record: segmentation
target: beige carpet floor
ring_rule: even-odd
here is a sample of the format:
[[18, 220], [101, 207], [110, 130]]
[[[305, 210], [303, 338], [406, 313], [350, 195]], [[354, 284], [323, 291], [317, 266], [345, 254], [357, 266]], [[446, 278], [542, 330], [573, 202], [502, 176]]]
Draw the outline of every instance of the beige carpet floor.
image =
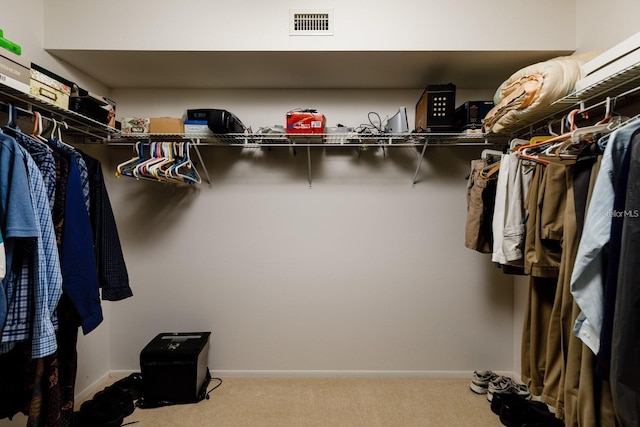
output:
[[[311, 379], [289, 378], [226, 378], [222, 385], [210, 394], [210, 399], [194, 404], [179, 405], [150, 409], [137, 409], [124, 421], [132, 427], [294, 427], [497, 427], [502, 425], [496, 415], [491, 412], [489, 403], [484, 395], [478, 395], [468, 390], [469, 380], [461, 379], [371, 378], [315, 378]], [[26, 426], [26, 417], [19, 415], [12, 421], [0, 420], [0, 426]], [[111, 379], [95, 391], [101, 390], [116, 380]], [[210, 388], [218, 382], [212, 379]]]
[[480, 427], [501, 426], [498, 417], [491, 412], [489, 403], [484, 396], [477, 395], [468, 389], [469, 381], [459, 379], [341, 378], [288, 379], [278, 378], [227, 378], [221, 386], [210, 394], [210, 399], [193, 404], [150, 409], [136, 409], [133, 414], [125, 419], [125, 423], [137, 421], [133, 427], [195, 427], [202, 426], [275, 427], [290, 426], [303, 427], [320, 426], [361, 427], [388, 426]]

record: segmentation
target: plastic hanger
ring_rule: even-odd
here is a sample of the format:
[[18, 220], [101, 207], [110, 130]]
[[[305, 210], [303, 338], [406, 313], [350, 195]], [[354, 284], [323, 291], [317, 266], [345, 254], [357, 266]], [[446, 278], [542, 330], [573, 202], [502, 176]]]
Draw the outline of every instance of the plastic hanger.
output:
[[545, 164], [549, 164], [549, 161], [538, 157], [532, 154], [531, 151], [537, 151], [541, 149], [545, 150], [551, 144], [557, 142], [564, 141], [570, 137], [570, 133], [566, 133], [540, 142], [528, 145], [523, 145], [518, 148], [516, 152], [519, 157], [525, 159], [533, 161], [537, 163]]
[[578, 153], [569, 153], [572, 151], [582, 151], [584, 144], [595, 142], [602, 135], [611, 132], [614, 128], [611, 114], [612, 106], [612, 99], [607, 96], [605, 114], [602, 120], [598, 121], [596, 124], [579, 128], [575, 128], [575, 123], [569, 139], [554, 146], [554, 155], [562, 157], [575, 157]]
[[10, 128], [11, 128], [13, 123], [14, 109], [13, 105], [10, 103], [7, 104], [8, 108], [8, 120], [5, 126], [5, 127]]
[[7, 104], [8, 106], [8, 120], [5, 126], [9, 128], [11, 124], [13, 119], [13, 107], [11, 104]]
[[164, 160], [159, 162], [155, 163], [149, 167], [149, 173], [159, 180], [169, 182], [174, 182], [177, 180], [166, 173], [175, 162], [175, 152], [174, 148], [176, 143], [174, 142], [162, 142], [161, 145], [161, 149], [163, 154]]
[[144, 144], [141, 140], [135, 143], [135, 153], [134, 157], [122, 163], [117, 166], [115, 175], [118, 179], [121, 176], [133, 176], [131, 170], [138, 162], [142, 161], [144, 152]]
[[571, 137], [571, 133], [575, 128], [575, 116], [581, 111], [578, 109], [574, 109], [566, 116], [569, 126], [570, 132], [564, 133], [555, 137], [546, 138], [541, 141], [526, 145], [520, 146], [517, 150], [517, 155], [521, 158], [533, 161], [545, 165], [549, 164], [549, 161], [541, 158], [533, 154], [533, 152], [540, 152], [545, 153], [549, 147], [557, 143], [565, 141]]
[[75, 150], [75, 148], [64, 141], [62, 137], [61, 125], [64, 125], [65, 129], [68, 130], [68, 125], [65, 121], [61, 121], [58, 126], [57, 129], [57, 141], [64, 146], [72, 150]]
[[498, 150], [486, 149], [484, 149], [481, 153], [481, 159], [482, 159], [486, 160], [490, 158], [490, 156], [502, 156], [503, 152]]
[[150, 168], [157, 163], [164, 161], [165, 159], [164, 155], [163, 155], [161, 142], [152, 142], [150, 149], [150, 157], [146, 160], [136, 165], [133, 169], [133, 173], [134, 177], [139, 178], [145, 178], [155, 180], [159, 180], [150, 172]]
[[4, 39], [3, 31], [4, 30], [0, 29], [0, 47], [1, 47], [10, 51], [16, 54], [17, 55], [21, 55], [22, 49], [21, 51], [21, 46], [5, 38]]
[[[201, 178], [195, 166], [191, 160], [189, 150], [189, 142], [183, 142], [183, 146], [185, 161], [176, 168], [175, 172], [178, 177], [182, 178], [184, 182], [188, 183], [197, 184], [201, 183]], [[183, 168], [187, 168], [185, 172], [181, 172]]]
[[36, 111], [36, 112], [33, 113], [35, 117], [34, 122], [34, 127], [30, 136], [36, 140], [44, 144], [45, 143], [47, 142], [47, 139], [42, 136], [41, 134], [43, 126], [42, 127], [43, 121], [43, 119], [40, 113]]

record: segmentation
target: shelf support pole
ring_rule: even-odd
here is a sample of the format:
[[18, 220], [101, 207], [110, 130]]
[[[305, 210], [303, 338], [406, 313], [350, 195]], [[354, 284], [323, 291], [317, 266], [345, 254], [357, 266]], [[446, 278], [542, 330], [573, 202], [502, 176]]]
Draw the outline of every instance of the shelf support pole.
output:
[[199, 143], [199, 139], [192, 139], [191, 142], [195, 150], [205, 175], [210, 188], [212, 187], [212, 183], [205, 164], [203, 161], [201, 154], [198, 147]]
[[309, 189], [313, 188], [312, 187], [311, 165], [311, 160], [310, 147], [311, 146], [307, 145], [308, 163], [308, 181]]
[[418, 162], [415, 173], [413, 177], [412, 184], [412, 188], [415, 188], [415, 185], [417, 181], [417, 176], [423, 159], [425, 154], [428, 143], [428, 140], [425, 140]]

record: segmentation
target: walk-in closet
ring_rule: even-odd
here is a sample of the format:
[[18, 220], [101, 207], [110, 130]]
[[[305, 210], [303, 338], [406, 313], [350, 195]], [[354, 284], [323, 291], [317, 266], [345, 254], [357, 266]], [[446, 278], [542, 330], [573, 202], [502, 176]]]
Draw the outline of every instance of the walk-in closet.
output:
[[[54, 426], [93, 425], [72, 415], [104, 389], [146, 387], [147, 399], [111, 425], [372, 425], [544, 425], [510, 420], [486, 400], [487, 384], [506, 379], [527, 389], [527, 412], [540, 407], [566, 426], [638, 426], [640, 410], [640, 383], [637, 344], [636, 213], [637, 132], [640, 109], [640, 7], [635, 0], [587, 1], [383, 2], [278, 2], [133, 1], [29, 0], [4, 6], [0, 19], [0, 166], [0, 229], [6, 260], [0, 298], [0, 426]], [[143, 366], [159, 333], [207, 339], [196, 381], [207, 384], [189, 404], [153, 405]], [[214, 109], [235, 126], [222, 131], [211, 126]], [[314, 117], [310, 129], [293, 131], [294, 117]], [[485, 108], [482, 121], [470, 124], [469, 106]], [[449, 91], [439, 99], [435, 87]]]

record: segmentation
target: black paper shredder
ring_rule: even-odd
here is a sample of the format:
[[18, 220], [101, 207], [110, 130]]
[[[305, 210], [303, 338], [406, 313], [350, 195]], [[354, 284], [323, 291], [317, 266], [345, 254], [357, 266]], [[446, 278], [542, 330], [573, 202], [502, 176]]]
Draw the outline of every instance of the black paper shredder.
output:
[[145, 346], [140, 355], [141, 372], [143, 381], [143, 396], [146, 402], [188, 403], [197, 402], [204, 397], [209, 379], [208, 366], [209, 341], [211, 332], [190, 332], [188, 333], [161, 333]]

